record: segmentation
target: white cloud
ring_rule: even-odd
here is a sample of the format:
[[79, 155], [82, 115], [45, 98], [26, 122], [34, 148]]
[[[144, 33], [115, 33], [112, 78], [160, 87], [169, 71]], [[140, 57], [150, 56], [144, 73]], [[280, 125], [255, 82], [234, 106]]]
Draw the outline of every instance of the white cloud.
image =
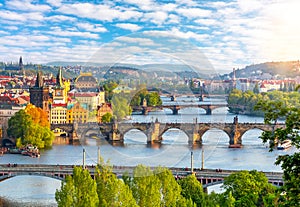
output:
[[52, 8], [47, 5], [41, 4], [33, 4], [32, 5], [31, 0], [10, 0], [6, 2], [7, 7], [15, 10], [26, 11], [35, 11], [44, 12], [52, 10], [50, 9]]
[[101, 25], [99, 24], [82, 23], [81, 23], [77, 23], [76, 25], [78, 25], [76, 26], [87, 31], [94, 32], [107, 32], [107, 29]]
[[155, 24], [160, 25], [164, 23], [165, 23], [166, 19], [168, 18], [168, 14], [165, 12], [159, 11], [155, 11], [157, 12], [153, 12], [145, 13], [143, 17], [143, 21], [149, 21]]
[[9, 30], [13, 30], [12, 31], [20, 29], [16, 26], [5, 26], [3, 27]]
[[108, 5], [96, 5], [88, 3], [76, 3], [72, 4], [65, 4], [61, 6], [58, 10], [59, 12], [67, 14], [71, 14], [79, 17], [99, 20], [106, 21], [112, 21], [118, 19], [120, 20], [137, 19], [142, 16], [141, 12], [127, 9], [128, 10], [121, 10], [121, 8], [112, 8]]
[[176, 9], [176, 11], [177, 13], [186, 17], [189, 19], [197, 18], [202, 17], [210, 17], [212, 12], [209, 10], [198, 8], [178, 8], [180, 9]]
[[4, 19], [10, 20], [21, 21], [25, 21], [25, 20], [24, 16], [15, 12], [5, 10], [1, 10], [3, 11], [0, 11], [0, 17]]
[[148, 46], [152, 46], [157, 45], [152, 39], [140, 37], [134, 37], [122, 36], [124, 37], [120, 37], [116, 39], [116, 40], [120, 42], [124, 42], [132, 44], [132, 43], [138, 45]]
[[97, 39], [99, 38], [98, 34], [96, 34], [88, 32], [71, 31], [66, 30], [62, 30], [59, 28], [54, 28], [54, 30], [48, 31], [47, 32], [48, 34], [60, 36], [69, 37], [79, 37], [86, 38]]
[[54, 16], [45, 17], [45, 20], [48, 20], [53, 22], [57, 22], [66, 21], [73, 22], [77, 20], [76, 18], [63, 15], [52, 15]]
[[62, 2], [61, 4], [61, 0], [47, 0], [47, 3], [53, 6], [57, 7], [61, 6]]
[[1, 31], [0, 29], [0, 35], [9, 35], [10, 33], [6, 31]]
[[142, 27], [136, 24], [126, 23], [120, 23], [116, 24], [117, 27], [128, 30], [135, 32], [133, 31], [137, 31], [141, 29], [142, 29]]

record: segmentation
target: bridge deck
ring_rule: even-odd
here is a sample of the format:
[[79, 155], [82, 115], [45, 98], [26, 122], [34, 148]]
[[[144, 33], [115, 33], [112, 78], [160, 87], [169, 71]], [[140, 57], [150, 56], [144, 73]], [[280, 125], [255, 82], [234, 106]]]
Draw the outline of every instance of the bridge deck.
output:
[[[72, 174], [74, 165], [41, 165], [19, 164], [14, 167], [2, 164], [0, 167], [0, 177], [9, 173], [16, 175], [29, 175], [27, 174], [36, 175], [43, 175], [44, 173], [65, 174]], [[238, 170], [222, 170], [222, 172], [218, 172], [214, 169], [207, 169], [201, 170], [196, 168], [194, 171], [196, 177], [203, 178], [224, 178], [230, 175], [232, 173], [240, 171]], [[123, 173], [128, 172], [131, 176], [135, 167], [127, 166], [113, 166], [113, 172], [118, 175], [122, 175]], [[179, 176], [186, 176], [191, 173], [190, 169], [180, 168], [169, 168], [173, 173], [174, 175]], [[282, 181], [283, 173], [279, 172], [264, 172], [269, 180], [277, 180]], [[91, 174], [95, 172], [95, 166], [88, 165], [90, 166], [85, 166], [90, 170]], [[156, 167], [151, 167], [152, 170]]]

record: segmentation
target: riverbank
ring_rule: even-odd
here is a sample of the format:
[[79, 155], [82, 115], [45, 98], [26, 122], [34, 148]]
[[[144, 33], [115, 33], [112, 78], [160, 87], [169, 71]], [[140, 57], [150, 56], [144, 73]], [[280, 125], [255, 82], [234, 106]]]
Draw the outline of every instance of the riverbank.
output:
[[[4, 198], [0, 197], [0, 207], [23, 207], [27, 205], [25, 204], [24, 206], [24, 203], [20, 203], [7, 199], [9, 198]], [[28, 207], [33, 205], [30, 204], [30, 206], [28, 203]]]
[[36, 202], [36, 203], [32, 201], [28, 202], [19, 202], [12, 200], [11, 200], [7, 198], [0, 197], [0, 207], [42, 207], [40, 206], [47, 207], [53, 207], [57, 206], [57, 205], [53, 203], [48, 205], [44, 203]]

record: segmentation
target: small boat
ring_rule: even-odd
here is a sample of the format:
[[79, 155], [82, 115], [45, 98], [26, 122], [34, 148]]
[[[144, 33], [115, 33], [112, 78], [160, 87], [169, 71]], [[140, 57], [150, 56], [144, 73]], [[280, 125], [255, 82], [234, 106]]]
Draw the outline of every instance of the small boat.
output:
[[40, 157], [40, 155], [39, 151], [37, 147], [32, 145], [26, 145], [25, 147], [21, 148], [21, 154], [25, 156], [36, 157]]
[[284, 140], [284, 141], [278, 144], [277, 148], [278, 150], [282, 150], [290, 148], [292, 145], [292, 144], [291, 140]]

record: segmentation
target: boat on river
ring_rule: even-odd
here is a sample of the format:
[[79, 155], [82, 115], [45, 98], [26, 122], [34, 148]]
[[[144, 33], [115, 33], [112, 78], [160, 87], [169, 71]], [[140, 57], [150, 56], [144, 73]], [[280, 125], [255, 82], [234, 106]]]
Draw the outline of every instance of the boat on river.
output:
[[25, 156], [36, 157], [40, 157], [40, 153], [38, 148], [35, 146], [31, 145], [27, 145], [24, 147], [20, 148], [21, 152], [21, 154]]
[[284, 140], [284, 141], [278, 144], [277, 148], [278, 150], [282, 150], [290, 148], [292, 145], [292, 144], [291, 140]]

